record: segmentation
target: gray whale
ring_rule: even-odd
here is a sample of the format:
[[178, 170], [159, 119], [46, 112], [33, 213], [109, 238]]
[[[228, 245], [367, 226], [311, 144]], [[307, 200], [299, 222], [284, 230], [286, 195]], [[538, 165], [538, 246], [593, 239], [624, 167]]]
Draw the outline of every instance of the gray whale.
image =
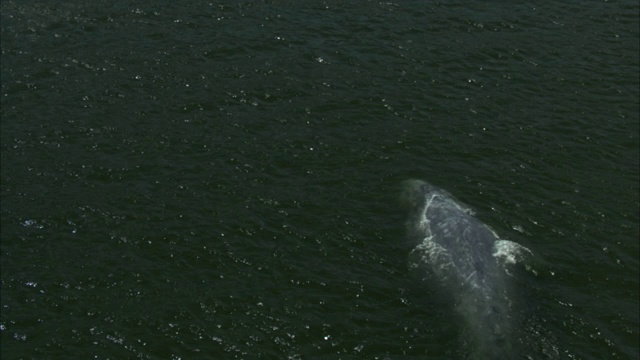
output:
[[410, 211], [407, 223], [407, 237], [411, 249], [409, 255], [409, 267], [412, 272], [432, 284], [453, 302], [453, 306], [465, 323], [462, 333], [467, 334], [465, 341], [469, 347], [468, 351], [471, 358], [484, 359], [506, 359], [513, 358], [513, 350], [510, 335], [513, 330], [512, 302], [508, 292], [509, 265], [517, 263], [526, 255], [532, 254], [527, 248], [507, 240], [501, 240], [492, 229], [473, 216], [472, 211], [457, 201], [445, 191], [420, 180], [411, 180], [403, 182], [403, 201]]

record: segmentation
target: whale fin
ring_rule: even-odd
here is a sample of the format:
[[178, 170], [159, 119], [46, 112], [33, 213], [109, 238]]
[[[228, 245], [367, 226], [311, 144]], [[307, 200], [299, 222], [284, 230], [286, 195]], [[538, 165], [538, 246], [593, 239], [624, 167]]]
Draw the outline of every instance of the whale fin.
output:
[[496, 240], [493, 245], [493, 256], [498, 262], [498, 263], [504, 267], [507, 274], [512, 275], [509, 271], [508, 267], [521, 263], [534, 255], [528, 248], [527, 248], [517, 243], [507, 240]]
[[460, 276], [451, 255], [444, 247], [433, 241], [425, 241], [417, 246], [410, 252], [408, 264], [410, 272], [417, 273], [422, 280], [439, 283], [443, 285], [455, 282], [460, 282]]

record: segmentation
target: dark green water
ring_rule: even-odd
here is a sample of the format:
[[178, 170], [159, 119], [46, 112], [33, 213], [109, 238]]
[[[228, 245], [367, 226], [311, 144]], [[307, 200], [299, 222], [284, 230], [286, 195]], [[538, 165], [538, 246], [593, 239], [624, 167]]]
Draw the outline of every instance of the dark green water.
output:
[[403, 214], [397, 203], [400, 182], [417, 177], [442, 187], [476, 210], [476, 216], [500, 234], [533, 250], [533, 260], [512, 277], [514, 306], [513, 359], [637, 359], [639, 355], [639, 7], [637, 1], [601, 2], [383, 2], [151, 2], [69, 2], [1, 1], [1, 359], [285, 359], [463, 359], [473, 356], [467, 330], [452, 308], [437, 302], [428, 286], [408, 273]]

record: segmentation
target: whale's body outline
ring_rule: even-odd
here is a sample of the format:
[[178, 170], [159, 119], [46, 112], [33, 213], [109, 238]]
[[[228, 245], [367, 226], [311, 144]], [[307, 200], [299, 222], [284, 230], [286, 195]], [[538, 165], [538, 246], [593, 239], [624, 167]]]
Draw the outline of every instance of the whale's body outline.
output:
[[404, 183], [404, 199], [411, 211], [407, 224], [408, 239], [412, 248], [409, 254], [409, 269], [431, 283], [435, 283], [439, 289], [448, 294], [456, 310], [465, 320], [473, 358], [483, 358], [488, 356], [493, 359], [508, 358], [512, 351], [510, 338], [513, 322], [511, 310], [512, 303], [508, 293], [508, 279], [507, 264], [515, 263], [526, 254], [532, 254], [527, 248], [507, 240], [501, 240], [495, 231], [475, 217], [471, 209], [463, 205], [447, 192], [420, 180], [409, 180]]

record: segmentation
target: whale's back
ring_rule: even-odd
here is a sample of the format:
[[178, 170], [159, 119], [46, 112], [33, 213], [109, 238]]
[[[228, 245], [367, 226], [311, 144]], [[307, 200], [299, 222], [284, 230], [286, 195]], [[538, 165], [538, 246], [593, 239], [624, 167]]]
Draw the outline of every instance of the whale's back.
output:
[[421, 277], [436, 285], [442, 291], [448, 293], [453, 302], [453, 306], [466, 323], [465, 329], [470, 335], [469, 340], [474, 350], [474, 358], [506, 358], [503, 354], [510, 354], [509, 336], [511, 325], [510, 300], [507, 295], [505, 280], [506, 275], [496, 254], [496, 244], [507, 242], [500, 239], [494, 231], [475, 217], [469, 209], [446, 192], [421, 181], [408, 182], [410, 188], [405, 194], [413, 197], [410, 202], [411, 211], [407, 225], [408, 235], [415, 247], [410, 251], [409, 265], [413, 272], [417, 272]]

